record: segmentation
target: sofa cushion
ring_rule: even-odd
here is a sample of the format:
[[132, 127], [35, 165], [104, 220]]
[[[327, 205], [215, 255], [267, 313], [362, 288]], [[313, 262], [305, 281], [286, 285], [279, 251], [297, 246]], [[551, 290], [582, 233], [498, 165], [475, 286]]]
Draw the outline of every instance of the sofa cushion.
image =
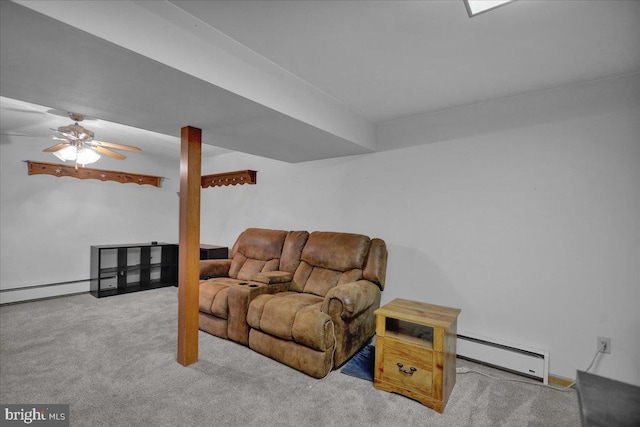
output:
[[309, 237], [301, 255], [301, 262], [295, 272], [290, 288], [294, 291], [309, 293], [324, 297], [330, 289], [340, 284], [353, 282], [362, 279], [365, 265], [369, 251], [370, 241], [369, 237], [357, 234], [329, 232], [312, 232]]
[[320, 351], [324, 351], [334, 345], [334, 337], [330, 317], [321, 311], [324, 299], [315, 295], [295, 292], [281, 292], [283, 293], [261, 295], [255, 298], [250, 305], [247, 320], [248, 324], [253, 328], [284, 340], [295, 342]]
[[[246, 259], [242, 266], [236, 275], [239, 280], [252, 280], [251, 277], [258, 273], [274, 271], [277, 270], [279, 263], [279, 259], [274, 259], [267, 261], [251, 259]], [[236, 258], [242, 257], [242, 255], [237, 255]]]
[[278, 270], [292, 273], [296, 270], [300, 263], [301, 254], [304, 246], [308, 240], [309, 234], [307, 231], [290, 231], [288, 233], [283, 246], [279, 269]]
[[363, 269], [369, 248], [370, 239], [366, 236], [357, 234], [329, 232], [311, 232], [300, 258], [311, 266], [334, 270], [342, 272], [354, 269]]
[[249, 228], [242, 233], [238, 243], [237, 251], [250, 258], [266, 260], [280, 257], [285, 239], [287, 235], [287, 231], [281, 230], [274, 230], [255, 228]]
[[363, 278], [377, 284], [381, 290], [384, 290], [387, 260], [388, 255], [385, 242], [377, 238], [371, 239], [371, 244], [365, 268], [363, 274]]
[[357, 281], [362, 279], [362, 269], [356, 269], [350, 270], [343, 272], [337, 271], [319, 267], [314, 267], [303, 261], [297, 270], [291, 288], [293, 290], [300, 290], [301, 292], [314, 294], [322, 297], [326, 296], [328, 291], [338, 285]]
[[227, 319], [228, 315], [228, 287], [233, 283], [237, 283], [237, 280], [222, 278], [200, 281], [199, 290], [199, 311], [209, 314], [212, 314], [220, 318]]
[[260, 295], [254, 298], [251, 302], [249, 306], [246, 318], [247, 324], [253, 328], [260, 329], [260, 323], [265, 305], [270, 301], [275, 298], [280, 299], [287, 295], [294, 294], [294, 292], [288, 292], [286, 291], [273, 294], [264, 295]]
[[[251, 329], [249, 337], [249, 345], [252, 350], [278, 361], [307, 374], [315, 378], [324, 378], [333, 366], [333, 352], [331, 348], [326, 351], [320, 351], [304, 346], [298, 344], [292, 341], [282, 340], [264, 333], [255, 329]], [[295, 397], [285, 396], [282, 400], [295, 401]]]
[[[229, 277], [243, 279], [238, 276], [241, 272], [246, 279], [248, 276], [257, 272], [278, 270], [280, 258], [287, 232], [283, 230], [272, 230], [256, 228], [249, 228], [242, 233], [234, 245], [230, 256], [232, 260], [229, 272]], [[249, 261], [261, 261], [265, 263], [251, 263], [245, 267], [245, 264]], [[269, 265], [265, 265], [267, 261], [272, 261]]]

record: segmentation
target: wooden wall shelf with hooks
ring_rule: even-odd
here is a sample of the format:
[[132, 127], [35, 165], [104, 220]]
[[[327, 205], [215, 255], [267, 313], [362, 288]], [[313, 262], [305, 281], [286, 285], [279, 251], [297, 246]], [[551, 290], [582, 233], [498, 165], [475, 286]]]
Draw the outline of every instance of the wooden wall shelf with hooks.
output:
[[201, 177], [201, 186], [202, 188], [243, 184], [256, 184], [257, 178], [257, 171], [249, 170], [242, 170], [238, 171], [235, 171], [215, 174], [205, 175]]
[[26, 161], [28, 165], [28, 175], [45, 174], [52, 175], [57, 177], [66, 176], [81, 179], [97, 179], [103, 181], [114, 181], [122, 183], [135, 183], [141, 185], [146, 184], [160, 187], [163, 178], [159, 176], [147, 175], [118, 171], [97, 169], [82, 167], [78, 167], [52, 163], [30, 161]]

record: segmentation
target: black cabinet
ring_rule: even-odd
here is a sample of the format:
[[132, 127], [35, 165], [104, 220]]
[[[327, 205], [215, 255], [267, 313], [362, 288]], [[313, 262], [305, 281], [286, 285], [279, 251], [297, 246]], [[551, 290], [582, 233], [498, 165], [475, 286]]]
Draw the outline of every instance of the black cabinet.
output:
[[200, 244], [200, 260], [215, 259], [228, 259], [228, 247], [213, 245]]
[[178, 280], [178, 260], [179, 246], [175, 244], [160, 243], [156, 244], [136, 244], [91, 246], [91, 272], [90, 293], [96, 297], [101, 297], [169, 286], [177, 286]]

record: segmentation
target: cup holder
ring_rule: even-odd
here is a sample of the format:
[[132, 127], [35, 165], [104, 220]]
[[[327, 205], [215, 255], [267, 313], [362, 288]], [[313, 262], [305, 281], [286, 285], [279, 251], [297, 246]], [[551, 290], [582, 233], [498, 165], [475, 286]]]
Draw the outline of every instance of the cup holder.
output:
[[239, 282], [238, 285], [243, 286], [247, 286], [251, 288], [255, 288], [259, 286], [260, 285], [252, 283], [246, 282]]

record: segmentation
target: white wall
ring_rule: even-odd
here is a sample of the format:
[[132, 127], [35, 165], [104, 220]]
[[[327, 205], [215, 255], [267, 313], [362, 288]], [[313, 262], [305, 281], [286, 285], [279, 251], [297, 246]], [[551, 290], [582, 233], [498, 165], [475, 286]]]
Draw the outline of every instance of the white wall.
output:
[[[389, 249], [387, 284], [382, 303], [401, 297], [462, 308], [459, 329], [496, 339], [550, 351], [551, 374], [574, 378], [576, 369], [586, 369], [596, 350], [596, 335], [612, 337], [612, 354], [599, 357], [593, 372], [640, 385], [640, 309], [640, 107], [637, 95], [603, 109], [578, 108], [579, 114], [546, 114], [539, 123], [522, 120], [515, 126], [489, 126], [474, 135], [468, 128], [446, 141], [366, 155], [297, 164], [290, 164], [237, 153], [202, 160], [204, 174], [243, 169], [258, 169], [258, 184], [203, 189], [201, 243], [231, 245], [242, 230], [252, 226], [276, 228], [356, 232], [385, 239]], [[28, 176], [24, 160], [53, 161], [53, 157], [32, 148], [30, 139], [2, 137], [0, 141], [0, 285], [2, 289], [89, 278], [89, 245], [178, 240], [178, 149], [174, 160], [130, 156], [124, 163], [104, 159], [94, 167], [168, 176], [162, 188], [48, 176]], [[403, 136], [414, 140], [430, 130], [419, 126]], [[5, 291], [0, 302], [6, 302], [17, 293]]]
[[[150, 158], [144, 154], [131, 153], [125, 161], [103, 159], [91, 166], [96, 168], [136, 172], [167, 177], [160, 188], [148, 185], [127, 184], [42, 175], [28, 175], [25, 160], [60, 162], [53, 155], [41, 152], [42, 139], [2, 136], [0, 147], [0, 228], [1, 232], [0, 261], [0, 290], [29, 286], [89, 279], [90, 275], [90, 246], [94, 245], [164, 241], [178, 243], [178, 232], [179, 146], [175, 150], [175, 159], [163, 158]], [[21, 291], [1, 292], [0, 303], [90, 290], [88, 281], [72, 284]]]
[[549, 351], [551, 374], [575, 379], [576, 369], [586, 369], [596, 351], [596, 336], [612, 337], [612, 354], [600, 356], [592, 372], [640, 385], [640, 308], [640, 109], [637, 104], [608, 112], [555, 119], [550, 116], [543, 122], [430, 144], [366, 155], [296, 164], [288, 164], [236, 152], [203, 161], [203, 174], [243, 169], [258, 170], [257, 185], [203, 189], [201, 234], [203, 243], [231, 245], [242, 230], [251, 226], [287, 229], [330, 230], [361, 233], [385, 239], [389, 250], [387, 281], [382, 303], [398, 297], [462, 308], [458, 330]]

